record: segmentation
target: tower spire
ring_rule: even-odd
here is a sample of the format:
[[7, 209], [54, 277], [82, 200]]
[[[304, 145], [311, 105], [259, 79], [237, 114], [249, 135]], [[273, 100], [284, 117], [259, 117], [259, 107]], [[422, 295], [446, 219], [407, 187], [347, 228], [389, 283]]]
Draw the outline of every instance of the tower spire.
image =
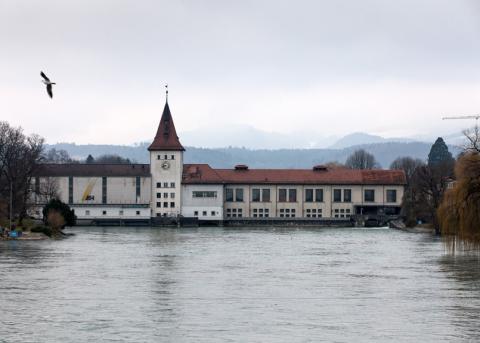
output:
[[169, 83], [165, 84], [166, 94], [166, 101], [168, 104], [168, 84]]

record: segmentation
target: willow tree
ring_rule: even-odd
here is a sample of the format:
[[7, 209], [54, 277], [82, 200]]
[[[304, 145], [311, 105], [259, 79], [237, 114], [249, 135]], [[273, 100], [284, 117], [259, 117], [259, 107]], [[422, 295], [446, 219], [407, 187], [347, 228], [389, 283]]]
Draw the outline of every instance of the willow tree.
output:
[[443, 237], [444, 236], [448, 246], [453, 250], [458, 247], [480, 249], [480, 153], [471, 152], [467, 152], [460, 157], [456, 164], [455, 170], [456, 182], [445, 194], [444, 198], [438, 210], [438, 217]]

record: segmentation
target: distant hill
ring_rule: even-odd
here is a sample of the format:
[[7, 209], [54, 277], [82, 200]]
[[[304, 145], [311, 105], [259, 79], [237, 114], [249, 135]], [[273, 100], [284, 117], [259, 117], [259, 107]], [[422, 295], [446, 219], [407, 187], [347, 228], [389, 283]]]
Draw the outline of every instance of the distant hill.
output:
[[[216, 168], [230, 168], [237, 164], [246, 164], [253, 168], [310, 168], [314, 165], [335, 161], [343, 163], [352, 152], [359, 148], [363, 148], [374, 155], [383, 168], [387, 168], [394, 159], [400, 156], [409, 156], [426, 160], [432, 143], [414, 142], [386, 142], [358, 145], [340, 149], [281, 149], [269, 150], [265, 149], [227, 148], [208, 148], [186, 147], [184, 163], [207, 163]], [[133, 146], [107, 145], [78, 145], [71, 143], [60, 143], [46, 146], [48, 148], [63, 149], [76, 159], [84, 159], [90, 154], [95, 157], [106, 154], [116, 154], [139, 163], [149, 163], [148, 143], [143, 143]], [[450, 146], [450, 150], [454, 156], [458, 154], [458, 148]]]
[[405, 143], [410, 142], [414, 142], [414, 140], [406, 138], [386, 138], [379, 136], [360, 132], [356, 132], [345, 136], [338, 140], [332, 145], [328, 148], [335, 149], [340, 149], [349, 147], [354, 146], [369, 144], [381, 143], [394, 142], [401, 142]]

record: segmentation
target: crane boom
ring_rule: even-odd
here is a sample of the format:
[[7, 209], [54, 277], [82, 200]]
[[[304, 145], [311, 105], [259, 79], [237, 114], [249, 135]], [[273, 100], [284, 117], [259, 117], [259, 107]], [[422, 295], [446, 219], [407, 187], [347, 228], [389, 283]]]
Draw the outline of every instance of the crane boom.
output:
[[477, 120], [480, 119], [480, 115], [469, 115], [465, 116], [459, 116], [443, 117], [442, 120], [446, 120], [463, 119], [473, 119]]

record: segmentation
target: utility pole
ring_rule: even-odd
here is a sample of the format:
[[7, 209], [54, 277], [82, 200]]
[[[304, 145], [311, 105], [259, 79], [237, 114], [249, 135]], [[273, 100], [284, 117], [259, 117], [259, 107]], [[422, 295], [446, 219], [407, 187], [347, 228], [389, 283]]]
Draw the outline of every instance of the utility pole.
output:
[[13, 183], [11, 179], [10, 182], [10, 207], [9, 222], [10, 230], [12, 230], [12, 225], [13, 207]]

